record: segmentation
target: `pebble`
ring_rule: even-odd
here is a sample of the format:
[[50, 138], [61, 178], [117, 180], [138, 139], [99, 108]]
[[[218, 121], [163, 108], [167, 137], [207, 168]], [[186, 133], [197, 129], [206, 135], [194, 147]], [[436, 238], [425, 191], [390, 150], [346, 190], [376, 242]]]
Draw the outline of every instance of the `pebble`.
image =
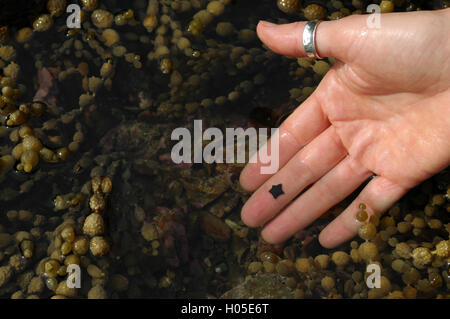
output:
[[96, 285], [89, 290], [88, 295], [88, 299], [107, 299], [108, 297], [108, 295], [106, 291], [102, 286], [98, 285]]

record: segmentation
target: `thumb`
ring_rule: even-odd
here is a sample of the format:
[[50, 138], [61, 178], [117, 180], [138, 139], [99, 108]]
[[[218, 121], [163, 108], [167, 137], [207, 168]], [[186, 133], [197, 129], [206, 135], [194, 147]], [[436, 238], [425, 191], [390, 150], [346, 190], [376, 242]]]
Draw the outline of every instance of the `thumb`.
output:
[[[320, 57], [335, 57], [343, 61], [347, 61], [348, 52], [353, 42], [359, 34], [363, 34], [364, 30], [368, 29], [366, 21], [367, 16], [359, 15], [353, 15], [339, 20], [331, 21], [323, 21], [316, 27], [316, 50]], [[305, 21], [279, 25], [274, 24], [264, 21], [260, 21], [257, 27], [257, 33], [262, 42], [273, 51], [286, 56], [297, 57], [302, 57], [306, 56], [303, 45], [303, 31], [307, 22]]]

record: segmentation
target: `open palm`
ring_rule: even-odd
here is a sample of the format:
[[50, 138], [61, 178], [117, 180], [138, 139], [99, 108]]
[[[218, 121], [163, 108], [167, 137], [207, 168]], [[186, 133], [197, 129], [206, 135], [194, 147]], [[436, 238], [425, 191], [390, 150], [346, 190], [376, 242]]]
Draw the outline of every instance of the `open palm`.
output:
[[[355, 217], [360, 202], [366, 203], [368, 214], [385, 211], [410, 189], [450, 164], [450, 40], [446, 34], [450, 28], [450, 10], [381, 15], [381, 28], [371, 29], [366, 24], [367, 16], [353, 16], [331, 22], [322, 22], [317, 29], [317, 49], [321, 56], [333, 56], [340, 59], [326, 75], [312, 95], [281, 125], [279, 133], [279, 154], [280, 170], [274, 175], [260, 175], [260, 163], [248, 164], [241, 174], [241, 185], [246, 189], [255, 192], [242, 209], [242, 220], [250, 226], [263, 226], [262, 235], [269, 242], [282, 242], [312, 222], [355, 190], [372, 174], [376, 174], [349, 207], [321, 232], [319, 239], [324, 247], [333, 247], [356, 235], [359, 224]], [[263, 23], [258, 24], [258, 35], [271, 50], [284, 55], [300, 57], [305, 55], [301, 44], [304, 22], [276, 26]], [[272, 185], [282, 184], [284, 195], [274, 199], [269, 192]], [[309, 189], [297, 197], [304, 189], [311, 185]]]

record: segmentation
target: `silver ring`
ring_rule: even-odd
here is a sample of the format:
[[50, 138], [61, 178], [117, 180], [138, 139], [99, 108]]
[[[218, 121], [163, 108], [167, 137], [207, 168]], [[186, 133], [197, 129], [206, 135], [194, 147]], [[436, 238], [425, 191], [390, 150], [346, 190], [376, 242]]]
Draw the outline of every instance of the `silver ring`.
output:
[[303, 33], [303, 39], [302, 39], [305, 52], [306, 52], [307, 57], [321, 59], [321, 58], [318, 54], [316, 48], [316, 31], [317, 27], [321, 21], [313, 22], [314, 21], [310, 21], [306, 23]]

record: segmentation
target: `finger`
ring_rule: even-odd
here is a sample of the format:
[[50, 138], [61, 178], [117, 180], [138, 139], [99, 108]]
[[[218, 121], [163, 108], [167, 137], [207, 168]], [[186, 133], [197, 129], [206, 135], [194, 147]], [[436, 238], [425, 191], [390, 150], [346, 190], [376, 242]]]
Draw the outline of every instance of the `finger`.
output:
[[326, 211], [340, 202], [348, 196], [370, 176], [372, 173], [348, 156], [318, 181], [309, 189], [291, 204], [279, 215], [265, 226], [261, 233], [264, 240], [270, 243], [279, 243], [286, 240], [300, 230], [308, 226], [318, 218]]
[[383, 213], [402, 197], [409, 189], [392, 182], [388, 179], [380, 176], [376, 176], [368, 183], [354, 201], [331, 223], [320, 233], [319, 238], [321, 245], [327, 248], [333, 248], [346, 241], [351, 239], [356, 235], [361, 224], [356, 218], [356, 214], [359, 209], [359, 204], [364, 203], [369, 216], [376, 212]]
[[[305, 188], [319, 179], [329, 171], [345, 157], [346, 151], [335, 131], [335, 128], [331, 126], [295, 155], [277, 174], [272, 177], [259, 188], [244, 205], [241, 212], [241, 217], [244, 223], [252, 227], [261, 226], [273, 217]], [[282, 184], [282, 189], [284, 194], [275, 199], [270, 192], [272, 186]]]
[[[326, 129], [330, 125], [326, 116], [323, 112], [318, 101], [313, 93], [310, 97], [291, 114], [283, 123], [279, 128], [278, 143], [278, 168], [283, 167], [289, 160], [293, 156], [304, 146]], [[248, 163], [241, 173], [240, 178], [241, 187], [249, 191], [254, 191], [259, 187], [274, 174], [263, 174], [261, 168], [268, 165], [261, 163], [258, 156], [254, 156], [256, 162], [252, 163], [253, 159]], [[257, 154], [263, 153], [272, 156], [272, 150], [270, 139], [265, 145], [261, 147]]]
[[[346, 61], [346, 55], [348, 50], [352, 45], [356, 36], [366, 24], [367, 17], [360, 15], [355, 15], [333, 21], [323, 21], [317, 26], [316, 33], [316, 50], [320, 57], [328, 57], [332, 56], [344, 61]], [[307, 22], [296, 22], [288, 24], [277, 25], [264, 21], [260, 21], [257, 27], [257, 33], [262, 42], [268, 46], [273, 51], [283, 55], [295, 57], [304, 57], [305, 53], [303, 45], [303, 30]]]

